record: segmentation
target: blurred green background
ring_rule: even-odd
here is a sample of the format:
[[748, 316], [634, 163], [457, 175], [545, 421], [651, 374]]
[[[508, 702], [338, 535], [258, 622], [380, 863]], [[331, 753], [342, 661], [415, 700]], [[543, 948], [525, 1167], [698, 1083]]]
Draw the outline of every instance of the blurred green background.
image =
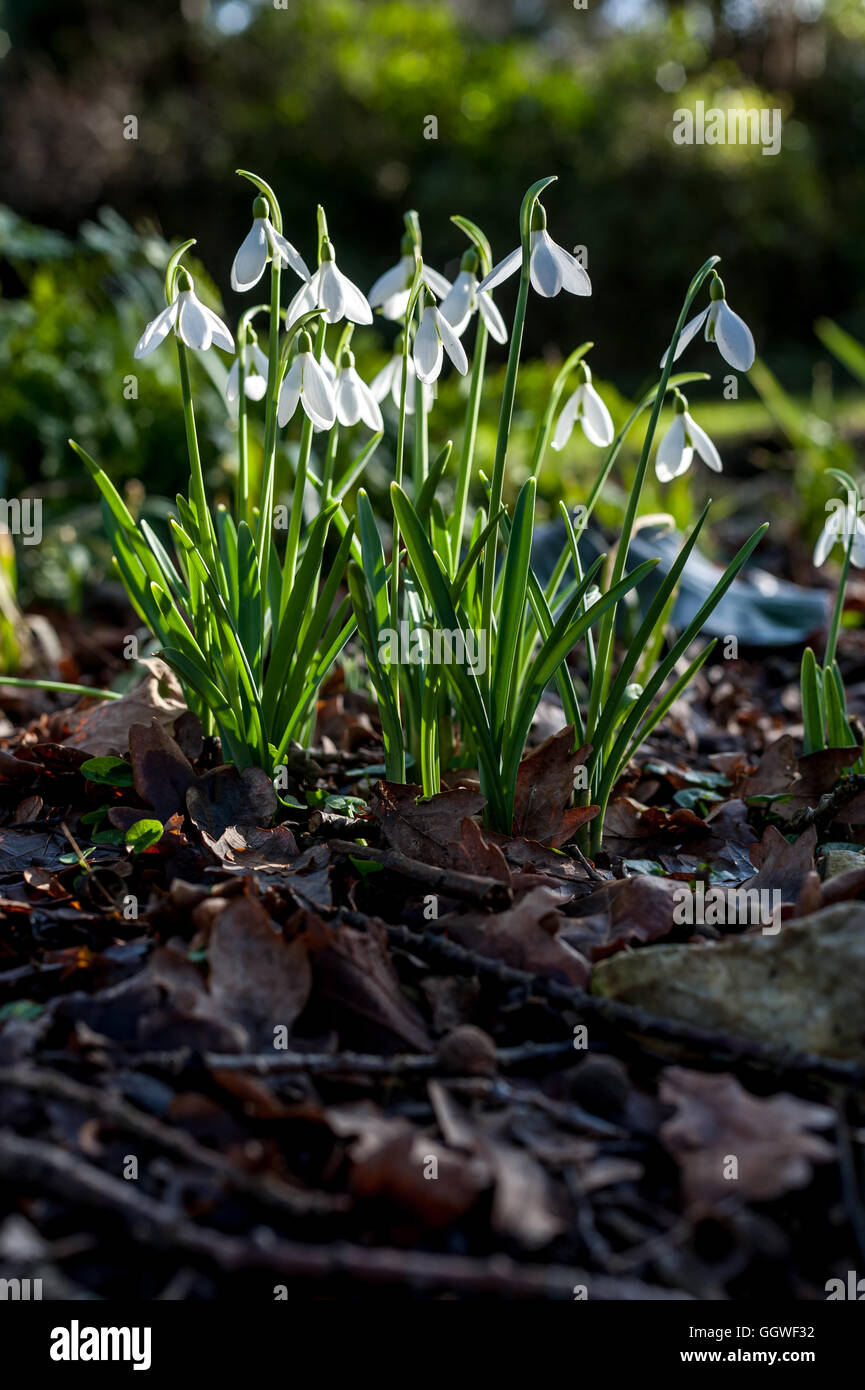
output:
[[[813, 328], [824, 317], [865, 341], [865, 8], [861, 0], [732, 0], [671, 5], [654, 0], [515, 0], [314, 0], [180, 0], [76, 0], [6, 0], [0, 6], [0, 205], [0, 491], [9, 496], [28, 488], [45, 499], [47, 542], [19, 553], [23, 596], [77, 604], [103, 563], [98, 507], [65, 442], [71, 433], [112, 472], [158, 503], [185, 484], [186, 462], [173, 354], [160, 352], [134, 365], [131, 351], [144, 323], [160, 307], [162, 269], [172, 244], [196, 236], [201, 290], [232, 322], [251, 301], [229, 290], [230, 261], [250, 222], [250, 190], [233, 172], [238, 165], [259, 171], [281, 195], [287, 234], [311, 261], [317, 201], [325, 205], [341, 268], [365, 288], [397, 258], [404, 209], [420, 210], [427, 261], [454, 275], [464, 243], [448, 218], [458, 211], [481, 223], [499, 256], [516, 245], [519, 201], [527, 185], [550, 172], [560, 177], [545, 199], [552, 233], [564, 246], [586, 245], [594, 297], [530, 301], [525, 349], [535, 359], [520, 389], [512, 481], [525, 466], [529, 425], [561, 356], [585, 338], [593, 338], [592, 370], [618, 421], [651, 380], [689, 279], [710, 252], [719, 253], [730, 303], [752, 326], [762, 361], [734, 403], [722, 400], [723, 362], [700, 342], [685, 361], [714, 375], [691, 395], [692, 409], [718, 441], [736, 485], [715, 486], [720, 518], [741, 513], [744, 530], [772, 509], [777, 563], [799, 577], [829, 492], [820, 475], [830, 462], [857, 467], [865, 412], [854, 352], [843, 365]], [[673, 112], [700, 99], [708, 106], [780, 108], [783, 118], [783, 149], [767, 158], [758, 146], [675, 145]], [[226, 478], [232, 433], [221, 393], [225, 359], [211, 352], [197, 362], [198, 409], [214, 483]], [[546, 463], [541, 493], [578, 500], [598, 456], [576, 438], [562, 456]], [[460, 431], [463, 384], [450, 378], [442, 387], [433, 443]], [[368, 376], [386, 359], [393, 333], [383, 325], [357, 335], [360, 364]], [[707, 485], [695, 466], [688, 480], [653, 500], [676, 513]], [[483, 412], [481, 445], [491, 447], [499, 394], [492, 388]], [[372, 469], [372, 488], [387, 479], [388, 440]], [[509, 317], [514, 282], [497, 293]], [[504, 357], [491, 353], [492, 383]]]

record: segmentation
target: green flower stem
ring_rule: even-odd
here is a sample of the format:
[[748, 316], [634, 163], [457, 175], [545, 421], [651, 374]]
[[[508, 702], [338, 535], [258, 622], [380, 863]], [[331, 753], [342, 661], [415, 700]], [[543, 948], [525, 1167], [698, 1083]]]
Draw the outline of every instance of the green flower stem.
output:
[[277, 256], [271, 259], [271, 288], [267, 399], [266, 403], [265, 438], [259, 506], [258, 550], [261, 592], [266, 595], [271, 551], [273, 500], [274, 496], [277, 411], [280, 380], [279, 326], [280, 318], [281, 262]]
[[413, 442], [413, 481], [415, 496], [418, 495], [428, 474], [429, 466], [428, 424], [427, 413], [424, 407], [424, 385], [416, 376], [414, 384], [414, 400], [415, 404]]
[[236, 486], [236, 521], [248, 520], [249, 492], [247, 410], [245, 389], [246, 371], [246, 333], [245, 328], [238, 335], [238, 402], [237, 435], [238, 468]]
[[[300, 530], [303, 517], [303, 509], [313, 437], [313, 424], [309, 417], [304, 415], [296, 469], [288, 536], [283, 567], [281, 614], [285, 609], [295, 579], [300, 540]], [[326, 325], [323, 320], [319, 320], [314, 347], [315, 360], [320, 362], [323, 356], [326, 334]]]
[[[854, 526], [850, 528], [850, 536], [845, 551], [841, 574], [834, 607], [832, 619], [823, 662], [824, 670], [828, 671], [835, 659], [838, 638], [842, 619], [846, 589], [850, 570], [853, 546], [855, 538], [855, 521]], [[856, 498], [858, 516], [858, 494]]]
[[195, 511], [199, 533], [197, 539], [207, 565], [216, 580], [218, 575], [214, 529], [207, 502], [194, 411], [189, 372], [187, 348], [177, 337], [177, 347], [185, 428], [190, 465], [190, 503]]
[[488, 337], [488, 330], [482, 316], [479, 312], [469, 395], [466, 412], [463, 443], [456, 482], [453, 513], [451, 521], [451, 535], [454, 576], [459, 566], [468, 496], [472, 473], [484, 379]]
[[[667, 354], [651, 413], [634, 481], [630, 491], [620, 539], [616, 551], [609, 587], [620, 581], [624, 574], [634, 525], [638, 511], [657, 425], [673, 367], [676, 347], [694, 299], [720, 257], [712, 256], [703, 265], [692, 280], [682, 306]], [[587, 721], [587, 735], [590, 741], [596, 725], [601, 704], [609, 689], [612, 652], [614, 640], [617, 605], [612, 605], [603, 616], [598, 639], [595, 673], [595, 679], [592, 684]]]

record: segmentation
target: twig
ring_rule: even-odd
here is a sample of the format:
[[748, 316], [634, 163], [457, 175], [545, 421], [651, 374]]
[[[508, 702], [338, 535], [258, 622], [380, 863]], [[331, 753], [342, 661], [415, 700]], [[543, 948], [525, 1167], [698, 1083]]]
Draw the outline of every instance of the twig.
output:
[[245, 1172], [217, 1153], [201, 1145], [191, 1137], [155, 1118], [144, 1115], [123, 1099], [85, 1085], [60, 1073], [22, 1065], [0, 1069], [0, 1085], [20, 1089], [85, 1109], [148, 1144], [154, 1145], [187, 1163], [205, 1168], [240, 1192], [265, 1205], [298, 1215], [317, 1214], [345, 1210], [350, 1206], [350, 1199], [305, 1189], [294, 1189], [269, 1175], [257, 1176]]
[[422, 885], [445, 896], [470, 901], [480, 906], [494, 910], [501, 910], [508, 907], [513, 899], [509, 886], [501, 880], [438, 867], [408, 857], [395, 850], [371, 848], [340, 840], [330, 840], [329, 847], [338, 853], [379, 863], [383, 868], [412, 879]]
[[595, 1300], [687, 1300], [689, 1295], [636, 1281], [595, 1275], [581, 1269], [558, 1266], [521, 1265], [505, 1255], [480, 1258], [383, 1247], [370, 1248], [339, 1242], [322, 1245], [303, 1244], [268, 1234], [258, 1241], [232, 1236], [189, 1222], [174, 1208], [134, 1190], [134, 1186], [49, 1143], [0, 1133], [0, 1177], [27, 1190], [49, 1190], [62, 1204], [110, 1210], [127, 1220], [135, 1240], [196, 1256], [213, 1263], [222, 1271], [264, 1270], [286, 1279], [348, 1279], [359, 1283], [408, 1287], [420, 1291], [439, 1290], [453, 1294], [490, 1294], [495, 1296], [571, 1300], [575, 1285], [584, 1285]]
[[[405, 927], [383, 924], [391, 942], [440, 960], [459, 973], [481, 975], [509, 986], [520, 985], [557, 1003], [569, 1005], [580, 1017], [591, 1019], [632, 1036], [655, 1039], [709, 1054], [729, 1065], [753, 1066], [770, 1069], [792, 1076], [809, 1076], [826, 1084], [841, 1084], [854, 1089], [865, 1089], [865, 1066], [857, 1062], [831, 1058], [763, 1043], [713, 1030], [695, 1028], [678, 1020], [660, 1017], [640, 1008], [601, 996], [595, 996], [546, 976], [534, 975], [469, 951], [453, 942], [428, 932], [418, 933]], [[349, 924], [359, 926], [365, 920], [363, 914], [343, 910], [340, 914]]]

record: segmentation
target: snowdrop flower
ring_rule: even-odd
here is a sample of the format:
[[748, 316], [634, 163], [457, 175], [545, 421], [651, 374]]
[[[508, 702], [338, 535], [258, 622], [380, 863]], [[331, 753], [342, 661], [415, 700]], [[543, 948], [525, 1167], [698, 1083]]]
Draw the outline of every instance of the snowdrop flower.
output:
[[273, 226], [269, 218], [269, 207], [266, 197], [257, 197], [253, 204], [253, 226], [236, 253], [231, 272], [231, 284], [233, 289], [240, 292], [248, 291], [260, 280], [269, 259], [275, 255], [288, 265], [305, 281], [309, 281], [310, 273], [305, 262], [298, 252]]
[[172, 328], [180, 340], [189, 348], [205, 351], [213, 344], [231, 352], [235, 351], [234, 339], [228, 328], [216, 314], [199, 301], [194, 292], [193, 279], [182, 267], [177, 276], [175, 297], [171, 304], [147, 325], [134, 350], [136, 360], [147, 355], [162, 343]]
[[[401, 256], [399, 262], [376, 280], [369, 292], [369, 303], [374, 308], [381, 308], [382, 316], [391, 320], [399, 320], [405, 315], [409, 302], [411, 285], [414, 277], [416, 263], [411, 235], [406, 234], [401, 241]], [[445, 277], [422, 262], [422, 277], [427, 286], [440, 298], [447, 296], [452, 285]]]
[[380, 408], [372, 391], [363, 381], [356, 370], [354, 354], [347, 350], [342, 356], [342, 364], [337, 374], [334, 392], [337, 421], [344, 426], [353, 426], [361, 420], [375, 433], [384, 430]]
[[[723, 359], [738, 371], [748, 371], [755, 361], [755, 346], [752, 334], [745, 322], [727, 306], [723, 281], [716, 274], [710, 286], [710, 305], [687, 324], [683, 329], [676, 347], [675, 362], [705, 323], [705, 341], [715, 343]], [[666, 365], [669, 348], [660, 362], [661, 369]]]
[[[563, 288], [574, 295], [587, 296], [592, 292], [590, 279], [587, 272], [573, 256], [555, 243], [546, 230], [546, 213], [538, 202], [534, 211], [530, 236], [530, 280], [536, 292], [545, 297], [556, 297]], [[520, 269], [523, 249], [519, 247], [495, 266], [481, 282], [478, 288], [481, 293], [492, 289]]]
[[813, 562], [816, 567], [822, 566], [831, 551], [840, 540], [843, 544], [845, 551], [852, 532], [853, 536], [851, 555], [852, 563], [859, 568], [865, 567], [865, 524], [857, 512], [855, 501], [848, 500], [846, 505], [840, 504], [836, 499], [829, 504], [832, 508], [818, 538], [813, 557]]
[[569, 439], [575, 424], [578, 420], [588, 441], [600, 447], [605, 447], [612, 443], [614, 432], [613, 421], [605, 404], [591, 383], [591, 371], [587, 364], [581, 360], [578, 369], [579, 384], [561, 411], [551, 443], [552, 449], [561, 450]]
[[280, 427], [284, 427], [293, 416], [299, 403], [308, 417], [316, 428], [326, 430], [332, 427], [336, 418], [336, 407], [333, 388], [324, 371], [313, 355], [311, 339], [307, 333], [301, 333], [296, 356], [284, 379], [279, 393], [277, 414]]
[[358, 287], [341, 272], [336, 265], [334, 249], [330, 239], [325, 237], [322, 242], [321, 257], [319, 268], [291, 301], [286, 314], [286, 321], [290, 324], [303, 314], [315, 309], [322, 309], [324, 322], [331, 324], [345, 318], [357, 324], [372, 324], [372, 311], [367, 300]]
[[[259, 402], [266, 392], [269, 367], [268, 358], [254, 339], [250, 344], [250, 353], [246, 361], [244, 381], [244, 393], [247, 398]], [[236, 357], [228, 375], [225, 390], [226, 400], [233, 405], [239, 398], [239, 357]]]
[[674, 421], [659, 443], [655, 463], [656, 475], [661, 482], [668, 482], [687, 471], [696, 452], [711, 469], [718, 472], [722, 471], [721, 459], [709, 436], [696, 423], [688, 412], [686, 398], [677, 391], [676, 396]]
[[473, 314], [479, 310], [492, 337], [499, 343], [506, 343], [508, 335], [504, 321], [489, 292], [478, 293], [478, 281], [477, 277], [478, 257], [474, 251], [470, 250], [463, 255], [459, 274], [440, 306], [440, 313], [451, 325], [458, 336], [462, 336]]
[[428, 293], [427, 300], [413, 344], [413, 357], [416, 374], [423, 383], [430, 383], [437, 380], [441, 372], [445, 350], [456, 368], [463, 375], [467, 374], [468, 364], [465, 352], [452, 326], [444, 317]]
[[[403, 338], [401, 334], [395, 344], [394, 354], [388, 363], [379, 371], [370, 384], [370, 390], [376, 401], [382, 401], [389, 393], [395, 406], [400, 409], [403, 360]], [[407, 358], [406, 396], [405, 409], [408, 416], [415, 413], [415, 387], [417, 376], [411, 356]], [[424, 384], [423, 389], [424, 410], [431, 410], [434, 399], [434, 387]]]

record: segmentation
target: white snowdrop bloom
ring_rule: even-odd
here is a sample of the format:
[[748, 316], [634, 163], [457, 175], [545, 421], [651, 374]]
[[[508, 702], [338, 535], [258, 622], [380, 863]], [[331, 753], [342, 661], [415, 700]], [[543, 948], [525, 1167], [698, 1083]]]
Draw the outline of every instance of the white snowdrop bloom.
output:
[[266, 197], [256, 197], [253, 206], [253, 222], [252, 227], [237, 252], [231, 270], [231, 284], [233, 289], [240, 292], [250, 290], [260, 279], [270, 258], [277, 257], [307, 282], [311, 276], [308, 267], [299, 253], [273, 226], [269, 217], [269, 207]]
[[325, 238], [322, 244], [320, 265], [318, 269], [293, 298], [286, 313], [286, 322], [290, 324], [303, 314], [315, 309], [323, 309], [323, 318], [326, 323], [332, 324], [345, 318], [357, 324], [372, 324], [372, 311], [366, 298], [358, 287], [337, 268], [333, 246], [329, 239]]
[[[400, 337], [395, 345], [394, 354], [390, 360], [376, 375], [370, 384], [370, 390], [376, 400], [380, 402], [389, 394], [396, 408], [400, 409], [403, 360], [402, 353], [402, 342]], [[413, 415], [415, 410], [415, 389], [417, 377], [413, 360], [410, 355], [407, 360], [406, 393], [406, 415]], [[428, 412], [432, 407], [435, 395], [433, 386], [424, 384], [423, 389], [424, 409]]]
[[552, 449], [561, 450], [569, 439], [575, 424], [579, 422], [587, 439], [598, 447], [605, 447], [612, 443], [614, 436], [614, 426], [609, 411], [598, 393], [591, 383], [591, 371], [587, 364], [581, 361], [578, 368], [579, 384], [561, 411], [551, 443]]
[[235, 352], [234, 338], [222, 320], [195, 296], [192, 278], [184, 268], [177, 275], [175, 299], [147, 325], [134, 350], [134, 358], [141, 359], [162, 343], [172, 328], [180, 340], [189, 348], [204, 351], [215, 345], [229, 352]]
[[686, 472], [690, 466], [695, 452], [699, 455], [707, 466], [718, 472], [722, 471], [722, 461], [714, 444], [704, 430], [696, 423], [688, 412], [686, 398], [677, 392], [673, 422], [661, 440], [656, 454], [655, 467], [656, 475], [661, 482], [668, 482]]
[[813, 555], [813, 562], [816, 567], [821, 567], [837, 543], [841, 542], [845, 551], [852, 532], [853, 540], [851, 555], [852, 563], [859, 568], [865, 567], [865, 524], [858, 514], [855, 503], [840, 504], [835, 501], [818, 538]]
[[343, 364], [337, 373], [334, 391], [337, 421], [344, 426], [352, 426], [362, 421], [375, 433], [383, 430], [382, 415], [377, 401], [371, 389], [362, 380], [355, 367], [354, 353], [344, 352], [342, 359]]
[[336, 406], [333, 388], [324, 371], [313, 355], [312, 342], [308, 334], [302, 333], [299, 338], [298, 351], [284, 379], [279, 392], [277, 417], [280, 427], [284, 427], [293, 416], [299, 403], [315, 427], [321, 430], [329, 430], [336, 420]]
[[[259, 402], [265, 395], [269, 368], [268, 358], [259, 346], [254, 340], [250, 345], [245, 367], [244, 386], [244, 393], [247, 398]], [[225, 390], [226, 399], [230, 405], [237, 402], [239, 394], [239, 357], [236, 357], [228, 375]]]
[[499, 343], [506, 343], [508, 335], [504, 321], [489, 292], [478, 293], [478, 280], [477, 276], [478, 260], [477, 254], [470, 250], [465, 253], [462, 259], [460, 271], [453, 285], [440, 305], [440, 313], [451, 325], [458, 336], [462, 336], [474, 313], [479, 311], [492, 337]]
[[445, 350], [459, 373], [465, 375], [469, 369], [465, 352], [454, 329], [429, 297], [414, 339], [413, 348], [413, 358], [416, 374], [423, 383], [430, 383], [437, 380], [441, 372]]
[[[711, 284], [710, 293], [711, 301], [709, 306], [689, 322], [683, 329], [676, 347], [674, 361], [678, 359], [705, 323], [705, 340], [716, 344], [721, 355], [728, 364], [740, 371], [747, 371], [753, 365], [756, 353], [753, 335], [744, 320], [732, 311], [727, 304], [723, 282], [716, 275]], [[666, 364], [669, 348], [659, 363], [662, 369]]]
[[[368, 299], [372, 308], [380, 308], [383, 316], [391, 320], [398, 320], [404, 317], [409, 303], [411, 285], [414, 277], [416, 263], [411, 236], [405, 235], [401, 243], [401, 256], [398, 263], [379, 277], [370, 289]], [[424, 282], [439, 298], [445, 297], [451, 289], [451, 283], [441, 274], [422, 262], [421, 271]]]
[[[539, 202], [535, 207], [530, 235], [530, 281], [536, 292], [545, 297], [556, 297], [562, 289], [576, 295], [587, 296], [592, 294], [590, 278], [580, 262], [552, 239], [546, 229], [546, 214]], [[495, 266], [477, 287], [480, 293], [491, 290], [521, 268], [522, 248], [518, 247]]]

